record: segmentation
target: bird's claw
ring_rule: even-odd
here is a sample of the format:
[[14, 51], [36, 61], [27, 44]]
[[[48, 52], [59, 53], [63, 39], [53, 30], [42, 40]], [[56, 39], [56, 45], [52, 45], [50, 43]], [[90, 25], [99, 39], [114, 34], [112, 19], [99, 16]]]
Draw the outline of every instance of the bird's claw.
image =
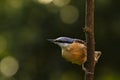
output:
[[89, 72], [84, 66], [84, 64], [82, 64], [82, 68], [85, 72], [87, 74], [95, 74], [93, 72]]

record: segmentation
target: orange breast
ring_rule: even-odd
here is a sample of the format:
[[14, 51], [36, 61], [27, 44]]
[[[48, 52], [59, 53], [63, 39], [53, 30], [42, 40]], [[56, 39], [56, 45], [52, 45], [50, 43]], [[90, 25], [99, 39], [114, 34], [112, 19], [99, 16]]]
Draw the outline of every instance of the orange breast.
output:
[[85, 62], [86, 62], [87, 58], [87, 49], [85, 45], [78, 42], [73, 42], [75, 43], [70, 44], [67, 48], [62, 51], [62, 56], [69, 61], [71, 61], [73, 63], [81, 65], [82, 64]]

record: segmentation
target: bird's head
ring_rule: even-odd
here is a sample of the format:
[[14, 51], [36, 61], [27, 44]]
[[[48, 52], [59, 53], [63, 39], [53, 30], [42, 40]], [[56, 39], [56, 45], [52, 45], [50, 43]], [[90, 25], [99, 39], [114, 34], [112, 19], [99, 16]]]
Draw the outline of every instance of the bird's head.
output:
[[50, 41], [56, 44], [62, 48], [65, 48], [74, 42], [86, 43], [82, 40], [78, 39], [77, 39], [66, 37], [59, 37], [55, 39], [48, 39], [48, 41]]

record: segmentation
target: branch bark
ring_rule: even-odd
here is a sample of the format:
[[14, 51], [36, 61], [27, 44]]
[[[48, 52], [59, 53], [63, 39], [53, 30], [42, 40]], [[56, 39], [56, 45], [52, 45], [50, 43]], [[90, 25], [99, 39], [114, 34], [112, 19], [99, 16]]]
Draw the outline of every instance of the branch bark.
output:
[[85, 76], [85, 80], [93, 80], [94, 78], [95, 61], [94, 58], [95, 46], [94, 31], [94, 0], [86, 0], [86, 4], [84, 5], [86, 5], [85, 18], [85, 30], [86, 34], [85, 32], [87, 44], [87, 55], [88, 53], [87, 57], [87, 61], [85, 65], [87, 71], [93, 73], [91, 74], [87, 74], [86, 72]]

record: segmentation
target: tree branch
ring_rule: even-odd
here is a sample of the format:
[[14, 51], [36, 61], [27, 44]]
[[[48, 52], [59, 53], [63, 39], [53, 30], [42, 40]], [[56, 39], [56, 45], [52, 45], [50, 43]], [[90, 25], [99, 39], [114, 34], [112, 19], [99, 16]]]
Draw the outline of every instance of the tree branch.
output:
[[94, 31], [94, 0], [86, 0], [86, 5], [85, 20], [85, 33], [86, 31], [85, 35], [86, 34], [87, 48], [87, 55], [88, 53], [87, 57], [87, 61], [85, 65], [87, 71], [92, 73], [94, 74], [87, 74], [86, 72], [85, 76], [85, 80], [93, 80], [94, 76], [95, 61], [94, 58], [95, 46]]
[[101, 56], [101, 52], [99, 51], [95, 51], [95, 46], [94, 31], [94, 0], [86, 0], [86, 4], [84, 5], [86, 5], [85, 18], [85, 32], [87, 44], [87, 61], [85, 65], [85, 67], [87, 71], [88, 72], [90, 73], [85, 73], [85, 80], [93, 80], [94, 78], [94, 74], [95, 66], [98, 61], [99, 57]]

